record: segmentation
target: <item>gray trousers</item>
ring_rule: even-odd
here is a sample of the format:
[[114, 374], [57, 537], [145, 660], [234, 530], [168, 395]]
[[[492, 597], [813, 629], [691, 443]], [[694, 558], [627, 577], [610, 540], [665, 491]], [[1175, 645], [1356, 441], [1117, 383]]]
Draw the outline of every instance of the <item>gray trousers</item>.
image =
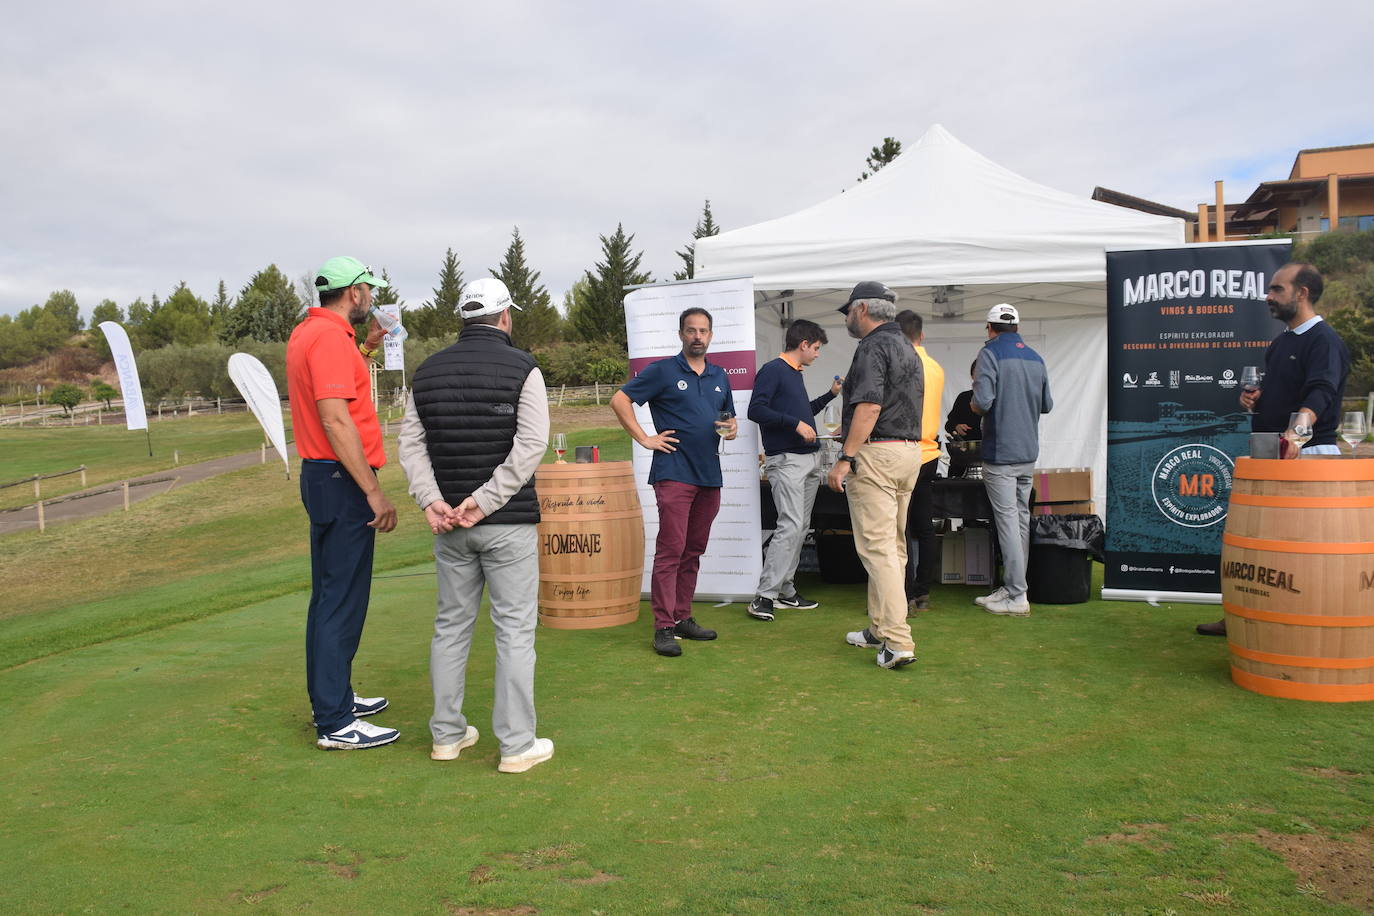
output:
[[536, 525], [478, 525], [470, 529], [458, 528], [435, 537], [434, 549], [438, 583], [438, 604], [431, 653], [431, 679], [434, 696], [434, 713], [430, 723], [434, 744], [454, 744], [463, 737], [468, 723], [462, 712], [467, 661], [484, 585], [489, 591], [490, 613], [495, 629], [496, 660], [492, 728], [503, 756], [518, 754], [528, 749], [535, 740], [534, 676], [539, 574]]
[[810, 518], [822, 476], [818, 452], [803, 454], [786, 452], [766, 457], [765, 467], [777, 513], [776, 527], [768, 545], [757, 594], [770, 599], [794, 595], [796, 590], [793, 580], [805, 535], [810, 526]]
[[983, 478], [987, 495], [992, 508], [1003, 565], [1003, 584], [1012, 599], [1023, 597], [1027, 592], [1026, 573], [1030, 534], [1030, 512], [1029, 507], [1034, 462], [1017, 464], [984, 464]]

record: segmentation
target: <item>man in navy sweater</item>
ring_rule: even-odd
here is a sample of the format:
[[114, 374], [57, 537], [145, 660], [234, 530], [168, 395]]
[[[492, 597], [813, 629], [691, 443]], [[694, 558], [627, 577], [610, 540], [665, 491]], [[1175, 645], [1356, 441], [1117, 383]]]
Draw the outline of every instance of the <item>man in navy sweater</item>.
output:
[[821, 478], [817, 437], [812, 421], [838, 394], [843, 380], [837, 376], [827, 393], [808, 401], [801, 371], [814, 362], [828, 338], [822, 327], [809, 320], [796, 320], [787, 328], [784, 352], [763, 366], [757, 373], [747, 416], [759, 426], [766, 457], [765, 465], [777, 513], [777, 525], [768, 546], [757, 594], [746, 611], [753, 619], [773, 621], [775, 605], [801, 609], [818, 607], [817, 602], [803, 598], [796, 590], [793, 579]]
[[[1310, 434], [1310, 440], [1302, 450], [1305, 455], [1340, 455], [1336, 435], [1341, 418], [1342, 398], [1351, 363], [1346, 345], [1314, 309], [1324, 290], [1323, 278], [1311, 263], [1288, 263], [1274, 273], [1265, 299], [1271, 315], [1288, 326], [1266, 349], [1264, 382], [1260, 389], [1240, 394], [1240, 404], [1253, 413], [1251, 423], [1253, 432], [1287, 432], [1291, 415], [1297, 415], [1294, 431]], [[1226, 636], [1225, 620], [1197, 625], [1198, 634]]]

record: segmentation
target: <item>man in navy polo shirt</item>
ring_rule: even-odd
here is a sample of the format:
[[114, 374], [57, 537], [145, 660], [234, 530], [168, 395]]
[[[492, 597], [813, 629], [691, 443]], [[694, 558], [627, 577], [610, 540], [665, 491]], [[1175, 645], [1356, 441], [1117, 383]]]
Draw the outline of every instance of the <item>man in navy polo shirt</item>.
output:
[[[735, 439], [737, 428], [729, 382], [724, 369], [705, 360], [712, 336], [712, 316], [703, 308], [689, 308], [679, 315], [679, 335], [684, 347], [679, 354], [651, 363], [611, 398], [611, 406], [622, 426], [638, 444], [654, 452], [649, 479], [655, 490], [659, 522], [651, 584], [651, 603], [655, 620], [654, 650], [662, 656], [680, 656], [676, 639], [714, 640], [717, 632], [699, 626], [690, 613], [701, 557], [709, 541], [711, 525], [719, 509], [722, 478], [718, 451], [721, 438]], [[632, 405], [648, 403], [656, 433], [649, 436], [636, 420]], [[721, 413], [729, 413], [729, 420], [720, 420]]]

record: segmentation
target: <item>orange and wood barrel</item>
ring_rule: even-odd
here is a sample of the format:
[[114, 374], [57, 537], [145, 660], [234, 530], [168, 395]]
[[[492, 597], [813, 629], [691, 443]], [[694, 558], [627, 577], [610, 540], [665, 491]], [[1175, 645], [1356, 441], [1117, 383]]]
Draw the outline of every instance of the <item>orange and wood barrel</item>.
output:
[[573, 629], [608, 627], [634, 622], [639, 613], [644, 557], [644, 526], [631, 461], [590, 463], [540, 464], [535, 478], [542, 519], [538, 527], [540, 558], [539, 610], [541, 623], [552, 628]]
[[1329, 702], [1374, 700], [1374, 460], [1310, 457], [1297, 460], [1260, 460], [1240, 457], [1237, 461], [1221, 554], [1221, 581], [1233, 680], [1243, 688], [1269, 696]]

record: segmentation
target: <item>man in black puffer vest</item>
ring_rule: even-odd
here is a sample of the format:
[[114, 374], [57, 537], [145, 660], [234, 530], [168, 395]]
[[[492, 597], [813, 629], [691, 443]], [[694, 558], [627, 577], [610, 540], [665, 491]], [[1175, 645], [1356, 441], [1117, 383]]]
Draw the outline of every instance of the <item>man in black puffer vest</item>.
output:
[[458, 342], [427, 359], [416, 371], [399, 440], [399, 458], [414, 497], [434, 531], [438, 594], [435, 634], [431, 649], [431, 680], [436, 704], [431, 722], [433, 760], [453, 760], [480, 738], [463, 714], [466, 663], [484, 585], [488, 586], [497, 650], [492, 726], [501, 749], [500, 772], [523, 772], [553, 756], [553, 742], [537, 736], [533, 693], [539, 569], [536, 526], [541, 517], [533, 477], [548, 442], [549, 422], [545, 381], [532, 355], [511, 345], [511, 307], [518, 309], [501, 280], [483, 278], [466, 285], [458, 309], [465, 323]]

